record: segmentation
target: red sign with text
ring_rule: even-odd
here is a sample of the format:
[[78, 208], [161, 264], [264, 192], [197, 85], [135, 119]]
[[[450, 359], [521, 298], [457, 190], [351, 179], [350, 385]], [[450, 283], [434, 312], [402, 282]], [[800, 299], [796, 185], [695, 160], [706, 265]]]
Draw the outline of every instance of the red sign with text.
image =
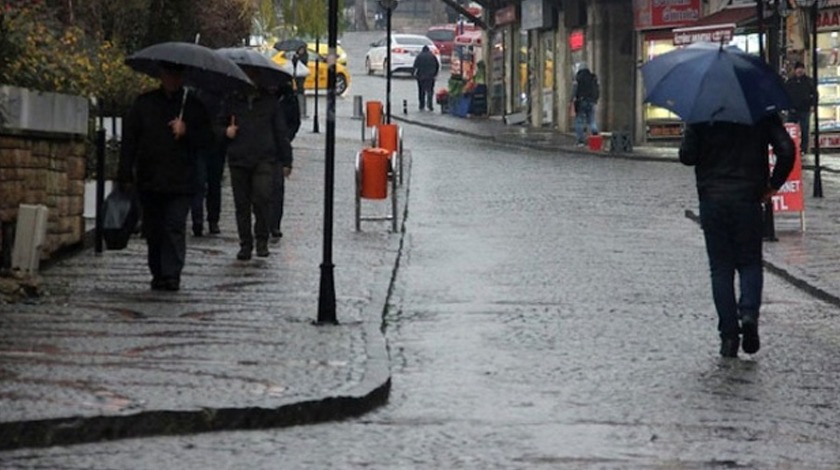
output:
[[[795, 144], [795, 159], [794, 166], [787, 180], [772, 199], [774, 212], [804, 212], [804, 202], [802, 182], [802, 172], [800, 144], [801, 140], [800, 128], [798, 124], [788, 123], [784, 125]], [[769, 160], [770, 170], [772, 173], [776, 160], [775, 155], [771, 147], [769, 153]]]
[[633, 0], [634, 18], [635, 30], [655, 29], [684, 26], [689, 25], [701, 18], [701, 0]]

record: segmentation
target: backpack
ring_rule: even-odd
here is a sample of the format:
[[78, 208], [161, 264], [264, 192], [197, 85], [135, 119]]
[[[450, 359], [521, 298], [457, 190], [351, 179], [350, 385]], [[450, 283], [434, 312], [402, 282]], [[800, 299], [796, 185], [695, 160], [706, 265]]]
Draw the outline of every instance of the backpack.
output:
[[598, 101], [600, 92], [598, 80], [596, 75], [587, 69], [579, 71], [576, 78], [577, 84], [575, 99], [585, 99], [588, 101], [595, 103]]

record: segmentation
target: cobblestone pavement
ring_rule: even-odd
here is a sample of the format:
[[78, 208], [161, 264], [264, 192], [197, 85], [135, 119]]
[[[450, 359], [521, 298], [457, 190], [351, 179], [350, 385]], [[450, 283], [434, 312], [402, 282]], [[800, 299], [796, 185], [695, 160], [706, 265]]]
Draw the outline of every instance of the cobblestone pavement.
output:
[[[214, 429], [247, 429], [332, 419], [361, 413], [386, 401], [390, 384], [387, 347], [379, 329], [393, 275], [399, 264], [402, 235], [390, 233], [386, 224], [365, 226], [360, 234], [353, 230], [352, 158], [359, 141], [342, 138], [337, 166], [334, 250], [339, 326], [312, 327], [318, 306], [319, 265], [322, 259], [323, 151], [318, 136], [301, 135], [295, 172], [289, 184], [285, 235], [267, 260], [235, 262], [236, 242], [230, 194], [226, 193], [221, 236], [190, 238], [182, 292], [167, 294], [149, 291], [142, 240], [134, 240], [127, 250], [96, 255], [89, 249], [42, 272], [47, 295], [31, 303], [1, 306], [0, 326], [0, 448], [51, 445], [139, 435], [162, 435]], [[777, 216], [778, 242], [765, 244], [766, 266], [820, 298], [840, 306], [840, 274], [836, 227], [840, 212], [835, 201], [840, 189], [827, 156], [823, 199], [806, 198], [806, 231], [801, 231], [798, 216]], [[498, 121], [460, 118], [424, 113], [395, 119], [516, 147], [562, 148], [564, 152], [592, 153], [594, 158], [676, 159], [673, 147], [641, 147], [626, 155], [576, 149], [569, 134], [507, 126]], [[406, 194], [400, 190], [401, 205], [406, 203]]]

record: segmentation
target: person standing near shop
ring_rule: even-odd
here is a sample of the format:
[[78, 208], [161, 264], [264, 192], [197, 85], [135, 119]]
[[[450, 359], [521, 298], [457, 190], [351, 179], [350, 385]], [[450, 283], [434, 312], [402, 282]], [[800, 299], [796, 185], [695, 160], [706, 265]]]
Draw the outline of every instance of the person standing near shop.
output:
[[147, 260], [152, 277], [151, 289], [174, 291], [180, 290], [181, 273], [185, 264], [186, 248], [186, 225], [196, 181], [195, 173], [196, 157], [213, 138], [210, 118], [203, 104], [191, 92], [184, 98], [186, 91], [183, 86], [182, 67], [168, 63], [160, 63], [160, 88], [140, 95], [133, 104], [124, 122], [117, 182], [126, 190], [137, 191], [142, 209], [142, 228], [148, 249]]
[[788, 113], [787, 122], [799, 124], [801, 133], [801, 151], [804, 155], [809, 149], [810, 118], [811, 113], [815, 106], [817, 98], [817, 93], [814, 80], [805, 74], [805, 65], [800, 61], [795, 63], [794, 68], [793, 75], [788, 78], [786, 82], [786, 89], [791, 99], [792, 106]]
[[586, 63], [581, 61], [578, 71], [575, 76], [572, 95], [573, 99], [571, 103], [575, 118], [575, 127], [577, 146], [582, 147], [586, 145], [584, 129], [587, 128], [590, 135], [597, 135], [599, 132], [596, 121], [596, 105], [599, 99], [599, 83], [596, 75], [590, 71]]
[[[721, 342], [720, 355], [726, 358], [735, 358], [741, 345], [745, 353], [752, 354], [760, 349], [758, 325], [763, 286], [762, 244], [763, 240], [763, 202], [767, 202], [785, 182], [794, 164], [794, 144], [778, 115], [771, 115], [753, 125], [724, 122], [702, 122], [686, 126], [679, 152], [679, 159], [683, 164], [695, 167], [696, 185], [699, 198], [700, 221], [704, 236], [711, 274], [713, 300], [718, 316], [718, 330]], [[768, 163], [768, 146], [772, 147], [777, 160], [771, 175]], [[735, 277], [737, 271], [740, 294], [736, 300]]]
[[423, 46], [422, 50], [415, 59], [413, 64], [414, 72], [418, 87], [419, 108], [422, 112], [426, 106], [430, 112], [433, 110], [434, 84], [439, 71], [440, 65], [437, 59], [428, 46]]
[[[227, 147], [227, 157], [233, 193], [240, 249], [236, 256], [238, 260], [250, 260], [256, 243], [256, 256], [269, 257], [268, 243], [270, 230], [272, 205], [271, 201], [277, 164], [284, 168], [287, 176], [291, 173], [292, 156], [285, 114], [281, 103], [274, 92], [261, 88], [253, 88], [246, 91], [232, 94], [223, 102], [218, 124], [223, 131]], [[249, 67], [242, 67], [253, 81], [258, 82], [259, 72]], [[254, 222], [252, 231], [252, 213]]]

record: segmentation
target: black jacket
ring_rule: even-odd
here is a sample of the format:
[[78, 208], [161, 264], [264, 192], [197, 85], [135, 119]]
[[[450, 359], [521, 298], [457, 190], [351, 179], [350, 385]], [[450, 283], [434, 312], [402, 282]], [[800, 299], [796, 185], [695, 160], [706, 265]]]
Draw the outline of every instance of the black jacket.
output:
[[[253, 167], [262, 162], [280, 162], [286, 167], [292, 167], [292, 154], [285, 113], [283, 107], [274, 94], [261, 90], [257, 92], [233, 94], [224, 100], [220, 114], [217, 119], [217, 130], [227, 142], [227, 158], [230, 167]], [[234, 139], [228, 139], [225, 135], [225, 131], [230, 122], [233, 115], [239, 131]]]
[[[760, 201], [769, 188], [779, 189], [784, 183], [793, 167], [795, 155], [794, 144], [778, 115], [772, 115], [753, 125], [747, 125], [724, 122], [691, 124], [686, 127], [678, 156], [683, 164], [695, 166], [697, 188], [700, 200]], [[768, 144], [772, 146], [776, 159], [773, 175], [769, 175]]]
[[798, 77], [794, 75], [789, 78], [785, 83], [785, 87], [791, 99], [792, 109], [799, 113], [809, 113], [811, 108], [816, 102], [816, 91], [813, 80], [809, 77], [805, 75]]
[[192, 93], [188, 94], [184, 107], [183, 119], [186, 125], [186, 133], [183, 138], [176, 140], [168, 123], [178, 117], [183, 99], [183, 90], [170, 95], [160, 88], [140, 95], [134, 102], [122, 126], [123, 131], [118, 179], [123, 182], [135, 182], [139, 190], [175, 194], [189, 194], [195, 191], [195, 162], [197, 151], [213, 144], [211, 120], [204, 106]]
[[419, 80], [435, 79], [439, 71], [440, 64], [434, 54], [428, 50], [424, 50], [419, 53], [413, 64], [415, 77]]

